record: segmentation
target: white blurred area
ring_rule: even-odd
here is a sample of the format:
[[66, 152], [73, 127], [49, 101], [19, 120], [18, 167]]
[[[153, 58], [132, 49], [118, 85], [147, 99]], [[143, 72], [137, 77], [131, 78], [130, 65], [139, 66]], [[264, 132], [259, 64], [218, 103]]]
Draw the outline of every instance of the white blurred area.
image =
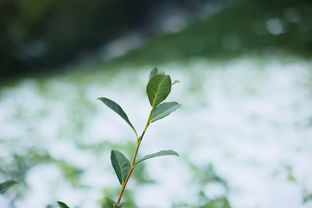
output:
[[[182, 156], [178, 159], [173, 157], [146, 161], [147, 173], [158, 183], [139, 186], [131, 181], [129, 185], [140, 208], [170, 208], [172, 203], [181, 202], [195, 204], [199, 186], [188, 164], [193, 164], [199, 167], [212, 163], [219, 175], [227, 181], [229, 188], [228, 193], [216, 183], [208, 184], [204, 190], [205, 194], [213, 198], [217, 196], [227, 195], [233, 208], [309, 208], [311, 203], [303, 204], [303, 192], [312, 190], [312, 107], [312, 63], [291, 57], [286, 61], [282, 58], [278, 59], [247, 57], [224, 63], [212, 62], [199, 59], [183, 64], [169, 64], [159, 67], [180, 82], [174, 86], [168, 101], [174, 100], [182, 103], [182, 108], [168, 117], [153, 124], [146, 135], [141, 151], [141, 155], [164, 149], [174, 149]], [[102, 104], [97, 101], [97, 97], [103, 96], [113, 99], [122, 106], [138, 129], [142, 129], [149, 109], [148, 101], [145, 95], [145, 86], [148, 78], [149, 68], [133, 69], [126, 66], [118, 71], [108, 71], [51, 77], [43, 82], [35, 79], [22, 80], [15, 86], [2, 88], [0, 94], [0, 156], [9, 162], [13, 152], [21, 153], [28, 148], [36, 148], [45, 150], [55, 158], [62, 160], [86, 170], [82, 177], [82, 183], [88, 185], [89, 189], [71, 187], [55, 166], [47, 164], [36, 166], [29, 171], [26, 178], [29, 186], [23, 197], [15, 203], [16, 208], [41, 208], [57, 200], [65, 201], [72, 206], [80, 205], [84, 208], [96, 208], [104, 186], [117, 186], [117, 181], [110, 166], [109, 149], [104, 149], [100, 156], [79, 148], [77, 144], [90, 145], [105, 141], [121, 144], [134, 139], [131, 131], [124, 122]], [[0, 208], [7, 208], [10, 195], [0, 196]], [[269, 31], [277, 23], [276, 19], [268, 22]], [[79, 119], [79, 127], [75, 126]]]

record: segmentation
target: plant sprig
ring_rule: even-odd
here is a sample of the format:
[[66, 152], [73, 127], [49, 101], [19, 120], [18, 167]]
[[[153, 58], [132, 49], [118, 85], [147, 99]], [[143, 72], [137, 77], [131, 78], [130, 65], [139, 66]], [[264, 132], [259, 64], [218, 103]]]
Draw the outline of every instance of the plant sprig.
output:
[[[128, 182], [137, 164], [149, 159], [156, 157], [169, 155], [173, 155], [178, 156], [178, 153], [172, 150], [163, 150], [146, 156], [138, 160], [137, 158], [141, 143], [147, 130], [151, 123], [163, 118], [169, 115], [181, 106], [181, 105], [176, 102], [162, 102], [167, 98], [171, 91], [172, 83], [170, 76], [159, 72], [157, 68], [154, 68], [150, 73], [149, 80], [146, 89], [146, 91], [151, 108], [149, 115], [144, 128], [140, 136], [139, 137], [134, 127], [130, 121], [128, 117], [121, 107], [115, 102], [107, 98], [103, 97], [99, 98], [100, 102], [101, 101], [115, 112], [121, 117], [125, 120], [135, 133], [137, 140], [135, 150], [131, 162], [120, 151], [116, 150], [111, 150], [111, 162], [119, 181], [121, 185], [120, 193], [119, 193], [117, 201], [114, 203], [106, 203], [107, 208], [116, 207], [121, 207], [120, 203]], [[112, 204], [113, 206], [109, 205]]]
[[[105, 198], [104, 204], [104, 208], [120, 208], [124, 207], [125, 203], [121, 203], [121, 200], [128, 183], [132, 175], [134, 170], [138, 164], [143, 162], [149, 159], [162, 156], [167, 156], [171, 155], [175, 156], [179, 156], [178, 153], [172, 150], [162, 150], [158, 152], [151, 154], [145, 156], [138, 160], [137, 158], [141, 143], [148, 128], [150, 124], [165, 117], [169, 115], [176, 110], [182, 105], [176, 102], [162, 102], [167, 98], [171, 91], [172, 85], [180, 82], [176, 80], [173, 83], [170, 76], [158, 71], [155, 67], [150, 73], [148, 83], [146, 89], [147, 96], [151, 107], [146, 123], [140, 136], [125, 112], [120, 105], [106, 97], [102, 97], [98, 98], [99, 100], [116, 113], [128, 124], [133, 131], [136, 137], [136, 144], [134, 153], [132, 157], [131, 161], [121, 152], [117, 150], [111, 150], [111, 162], [119, 182], [121, 185], [120, 191], [117, 200], [115, 201], [109, 198]], [[58, 204], [61, 208], [70, 208], [65, 203], [59, 201]]]

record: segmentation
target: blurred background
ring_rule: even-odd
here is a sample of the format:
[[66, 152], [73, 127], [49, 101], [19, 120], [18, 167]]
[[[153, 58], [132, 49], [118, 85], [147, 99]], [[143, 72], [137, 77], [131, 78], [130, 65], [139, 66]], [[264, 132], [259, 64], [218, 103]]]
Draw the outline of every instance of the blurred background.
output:
[[149, 105], [145, 90], [150, 70], [156, 66], [182, 83], [174, 85], [169, 99], [182, 103], [182, 108], [170, 116], [153, 124], [147, 133], [139, 156], [165, 149], [173, 149], [180, 153], [180, 158], [170, 157], [151, 160], [139, 166], [130, 182], [124, 199], [131, 208], [310, 208], [312, 204], [312, 0], [167, 0], [154, 1], [132, 0], [74, 0], [61, 1], [57, 0], [0, 0], [0, 182], [12, 178], [20, 183], [0, 198], [0, 208], [56, 208], [56, 201], [61, 200], [76, 208], [102, 208], [105, 195], [115, 198], [119, 190], [119, 184], [110, 163], [110, 149], [115, 148], [121, 150], [130, 158], [136, 141], [127, 125], [96, 98], [102, 96], [113, 99], [123, 107], [136, 127], [142, 129], [147, 118]]

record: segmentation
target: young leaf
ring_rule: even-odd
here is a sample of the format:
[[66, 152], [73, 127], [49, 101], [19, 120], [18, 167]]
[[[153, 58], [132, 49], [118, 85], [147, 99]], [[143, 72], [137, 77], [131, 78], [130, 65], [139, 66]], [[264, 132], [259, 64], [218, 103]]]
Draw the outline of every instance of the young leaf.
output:
[[145, 156], [140, 160], [135, 163], [137, 164], [144, 161], [145, 160], [150, 159], [155, 157], [166, 156], [172, 155], [177, 156], [179, 156], [178, 153], [172, 150], [164, 150]]
[[152, 69], [149, 76], [149, 79], [151, 79], [151, 78], [159, 73], [158, 71], [158, 67], [157, 69], [156, 67]]
[[112, 150], [111, 153], [111, 162], [117, 176], [120, 183], [122, 185], [126, 178], [130, 168], [130, 162], [120, 151], [116, 150]]
[[70, 207], [63, 202], [59, 201], [57, 202], [60, 208], [68, 208]]
[[176, 81], [172, 82], [172, 85], [180, 83], [180, 81], [178, 80], [174, 80]]
[[151, 122], [154, 122], [165, 117], [169, 115], [181, 106], [179, 103], [175, 102], [164, 102], [157, 106], [153, 112], [151, 118]]
[[119, 105], [115, 102], [109, 99], [104, 97], [99, 97], [101, 98], [97, 98], [112, 110], [115, 112], [125, 120], [135, 133], [137, 135], [136, 129], [134, 127], [130, 121], [127, 115], [123, 110], [120, 105]]
[[154, 67], [151, 71], [149, 77], [150, 80], [153, 76], [161, 74], [164, 74], [162, 75], [166, 74], [162, 71], [157, 69], [159, 68]]
[[166, 99], [169, 94], [171, 90], [171, 80], [170, 76], [161, 74], [159, 74], [154, 76], [149, 80], [146, 91], [148, 96], [149, 101], [151, 105], [151, 106], [155, 107], [156, 106], [164, 100]]
[[0, 194], [2, 194], [9, 190], [12, 186], [16, 184], [18, 182], [11, 180], [7, 180], [9, 181], [6, 181], [2, 183], [0, 183]]

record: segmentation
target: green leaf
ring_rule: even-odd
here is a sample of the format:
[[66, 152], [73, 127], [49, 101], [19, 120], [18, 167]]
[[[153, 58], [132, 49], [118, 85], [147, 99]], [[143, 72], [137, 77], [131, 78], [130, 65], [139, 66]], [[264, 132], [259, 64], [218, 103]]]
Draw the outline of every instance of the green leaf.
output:
[[109, 198], [106, 198], [104, 204], [105, 208], [114, 208], [114, 205], [116, 202]]
[[137, 134], [136, 130], [130, 121], [127, 115], [123, 110], [120, 105], [119, 105], [115, 102], [109, 99], [104, 97], [99, 97], [101, 98], [97, 98], [112, 110], [115, 112], [125, 120], [135, 133], [137, 137]]
[[2, 194], [9, 190], [10, 188], [16, 184], [17, 184], [17, 182], [12, 180], [8, 180], [2, 183], [0, 183], [0, 194]]
[[172, 85], [180, 83], [180, 81], [178, 80], [174, 80], [176, 81], [172, 82]]
[[152, 69], [149, 76], [149, 79], [151, 79], [151, 78], [159, 73], [158, 68], [156, 68], [156, 67]]
[[104, 207], [105, 208], [122, 208], [124, 205], [124, 203], [118, 203], [109, 198], [105, 198]]
[[60, 208], [68, 208], [70, 207], [63, 202], [59, 201], [57, 202]]
[[140, 160], [135, 163], [137, 164], [144, 161], [145, 160], [150, 159], [155, 157], [166, 156], [172, 155], [175, 156], [179, 156], [178, 153], [172, 150], [164, 150], [145, 156]]
[[154, 122], [165, 117], [169, 115], [176, 110], [181, 106], [179, 103], [175, 102], [164, 102], [156, 107], [152, 114], [151, 118], [151, 122]]
[[112, 150], [111, 153], [111, 162], [117, 176], [120, 183], [121, 185], [124, 182], [130, 169], [130, 162], [120, 151], [116, 150]]
[[148, 96], [149, 101], [151, 105], [151, 106], [155, 107], [156, 106], [164, 100], [166, 99], [169, 94], [171, 90], [171, 80], [170, 76], [161, 74], [159, 74], [154, 76], [149, 80], [146, 91]]

